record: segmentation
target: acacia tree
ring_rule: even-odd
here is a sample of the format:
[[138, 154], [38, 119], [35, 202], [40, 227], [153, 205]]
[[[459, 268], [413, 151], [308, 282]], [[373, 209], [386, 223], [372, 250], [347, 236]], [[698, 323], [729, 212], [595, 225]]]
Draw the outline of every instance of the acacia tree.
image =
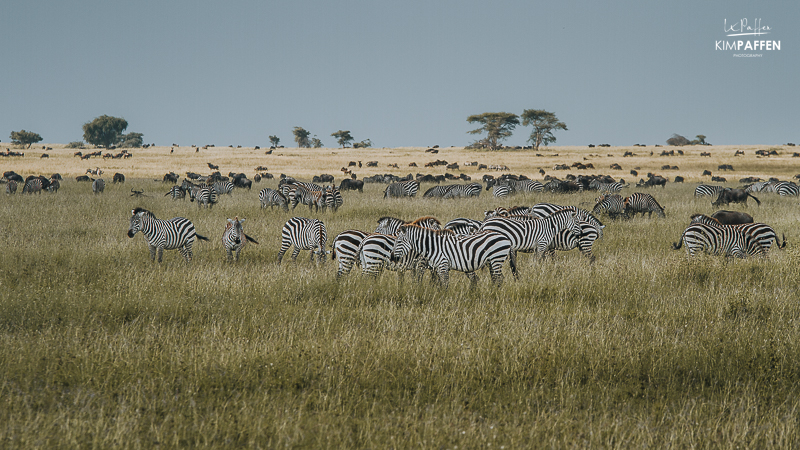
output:
[[309, 138], [310, 132], [300, 127], [295, 126], [293, 130], [294, 138], [295, 142], [297, 143], [299, 148], [310, 148], [310, 142]]
[[355, 139], [351, 135], [349, 130], [347, 131], [340, 130], [331, 134], [331, 136], [336, 137], [337, 141], [342, 147], [342, 148], [346, 147], [348, 143], [352, 142]]
[[691, 141], [685, 137], [676, 133], [674, 133], [671, 138], [667, 139], [666, 143], [671, 146], [682, 146], [691, 144]]
[[323, 147], [323, 144], [321, 140], [315, 135], [314, 136], [311, 140], [311, 146], [314, 148], [319, 148]]
[[120, 136], [119, 146], [125, 148], [141, 148], [143, 144], [143, 134], [136, 132], [132, 132]]
[[467, 133], [472, 134], [477, 134], [486, 133], [487, 137], [482, 142], [493, 151], [500, 148], [499, 142], [511, 136], [513, 130], [519, 123], [519, 117], [515, 114], [503, 112], [497, 113], [485, 113], [476, 115], [472, 115], [467, 118], [468, 123], [478, 123], [483, 126]]
[[19, 131], [12, 131], [10, 137], [13, 144], [22, 146], [26, 144], [28, 149], [34, 143], [42, 141], [42, 137], [38, 134], [33, 132], [27, 131], [23, 129]]
[[93, 121], [83, 125], [84, 139], [87, 143], [107, 148], [118, 143], [120, 136], [127, 127], [128, 123], [125, 119], [104, 115], [94, 119]]
[[280, 140], [277, 136], [273, 135], [268, 137], [271, 143], [272, 147], [273, 147], [277, 148], [279, 144]]
[[533, 144], [534, 150], [538, 150], [541, 144], [547, 146], [548, 144], [556, 142], [556, 138], [552, 132], [556, 130], [567, 130], [567, 125], [563, 122], [559, 121], [554, 113], [543, 110], [528, 109], [524, 111], [521, 116], [523, 120], [523, 126], [532, 126], [533, 130], [528, 141]]

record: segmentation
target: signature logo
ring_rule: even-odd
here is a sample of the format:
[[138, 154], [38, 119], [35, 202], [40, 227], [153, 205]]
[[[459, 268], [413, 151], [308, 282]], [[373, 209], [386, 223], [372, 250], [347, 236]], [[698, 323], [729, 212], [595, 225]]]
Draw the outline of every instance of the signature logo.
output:
[[749, 24], [748, 19], [744, 18], [729, 25], [726, 18], [724, 21], [724, 31], [728, 37], [741, 36], [759, 36], [765, 34], [769, 34], [771, 31], [771, 27], [767, 26], [762, 26], [760, 17], [755, 19], [753, 24]]

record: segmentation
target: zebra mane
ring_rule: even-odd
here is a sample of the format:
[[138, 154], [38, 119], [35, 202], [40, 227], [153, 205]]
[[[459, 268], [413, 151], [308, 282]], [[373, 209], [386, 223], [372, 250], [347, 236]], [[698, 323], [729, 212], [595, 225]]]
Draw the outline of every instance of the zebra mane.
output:
[[691, 222], [696, 223], [712, 223], [716, 225], [723, 225], [715, 218], [711, 217], [704, 214], [694, 214], [690, 216]]
[[408, 221], [394, 217], [390, 216], [382, 216], [384, 217], [380, 217], [377, 221], [378, 224], [387, 220], [395, 220], [404, 223], [404, 224], [409, 223]]
[[132, 212], [132, 215], [136, 215], [140, 213], [143, 213], [155, 219], [155, 215], [151, 212], [150, 211], [140, 207], [136, 207]]
[[407, 225], [415, 225], [419, 226], [419, 223], [425, 221], [432, 220], [439, 225], [441, 225], [441, 222], [436, 218], [432, 216], [426, 216], [415, 219], [414, 221], [413, 221], [406, 224]]
[[428, 232], [438, 235], [450, 235], [454, 236], [455, 232], [450, 229], [443, 229], [437, 230], [421, 226], [415, 223], [408, 223], [401, 226], [401, 228], [414, 228]]

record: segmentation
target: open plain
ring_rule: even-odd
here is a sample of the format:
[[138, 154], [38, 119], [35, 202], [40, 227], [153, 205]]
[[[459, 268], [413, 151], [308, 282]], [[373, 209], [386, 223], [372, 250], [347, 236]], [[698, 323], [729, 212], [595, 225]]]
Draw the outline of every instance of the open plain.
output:
[[[790, 146], [570, 147], [495, 151], [440, 147], [435, 155], [422, 148], [360, 149], [280, 149], [168, 147], [130, 149], [131, 159], [80, 159], [61, 145], [46, 144], [53, 149], [24, 149], [25, 156], [0, 158], [2, 167], [25, 176], [60, 173], [64, 179], [57, 193], [0, 195], [0, 448], [163, 448], [186, 447], [219, 448], [537, 448], [548, 447], [795, 448], [800, 446], [800, 339], [798, 198], [757, 192], [762, 204], [730, 205], [773, 227], [789, 244], [763, 258], [736, 260], [672, 250], [693, 213], [714, 213], [710, 197], [694, 198], [694, 188], [701, 182], [735, 187], [746, 177], [791, 179], [800, 172], [800, 160]], [[380, 216], [482, 219], [484, 209], [549, 202], [592, 210], [597, 193], [517, 195], [500, 201], [484, 190], [479, 199], [423, 200], [424, 184], [415, 198], [384, 200], [382, 184], [366, 184], [363, 193], [346, 191], [339, 212], [310, 212], [304, 205], [291, 212], [259, 208], [258, 190], [276, 185], [281, 172], [305, 181], [324, 172], [335, 176], [338, 185], [350, 160], [359, 179], [376, 174], [445, 174], [445, 166], [423, 167], [438, 159], [461, 165], [450, 173], [473, 177], [505, 173], [464, 166], [463, 162], [508, 166], [508, 172], [543, 181], [543, 175], [607, 174], [632, 184], [622, 193], [649, 192], [665, 207], [666, 216], [615, 221], [600, 215], [606, 226], [592, 265], [575, 250], [539, 262], [530, 254], [520, 255], [520, 280], [507, 274], [502, 288], [494, 287], [483, 270], [477, 289], [469, 291], [466, 277], [453, 271], [449, 289], [386, 271], [376, 279], [361, 277], [359, 268], [337, 283], [334, 262], [311, 263], [305, 250], [296, 261], [276, 265], [282, 225], [293, 215], [323, 219], [330, 240], [343, 229], [373, 230]], [[177, 251], [166, 251], [161, 264], [151, 262], [143, 236], [126, 237], [132, 208], [144, 207], [160, 218], [188, 217], [208, 242], [195, 242], [193, 262], [186, 264]], [[276, 177], [222, 196], [213, 210], [163, 196], [172, 185], [160, 182], [165, 172], [210, 174], [208, 163], [220, 166], [221, 173], [243, 172], [252, 180], [260, 165]], [[221, 241], [227, 218], [246, 217], [245, 231], [260, 243], [245, 248], [238, 263], [227, 263]], [[75, 177], [99, 167], [105, 172], [106, 192], [96, 195]], [[637, 188], [632, 185], [650, 171], [670, 179], [665, 188]], [[553, 170], [555, 164], [593, 165], [587, 169]], [[727, 179], [726, 183], [711, 183], [704, 170]], [[124, 184], [110, 183], [116, 171], [127, 176]], [[756, 150], [775, 150], [777, 155], [761, 157]]]

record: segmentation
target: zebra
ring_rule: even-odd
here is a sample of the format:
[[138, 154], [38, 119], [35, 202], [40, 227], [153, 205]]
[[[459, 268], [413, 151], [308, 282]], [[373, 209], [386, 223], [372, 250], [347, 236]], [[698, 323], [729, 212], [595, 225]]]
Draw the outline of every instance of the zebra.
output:
[[595, 179], [589, 183], [589, 190], [596, 190], [602, 193], [608, 193], [612, 194], [621, 192], [622, 188], [626, 187], [627, 185], [621, 182], [605, 183], [599, 181]]
[[[494, 217], [507, 217], [513, 215], [533, 215], [533, 208], [524, 206], [515, 206], [510, 208], [498, 207], [493, 210], [484, 210], [484, 220]], [[558, 209], [564, 209], [563, 208], [556, 208]]]
[[[396, 235], [401, 226], [412, 223], [398, 218], [387, 216], [385, 216], [378, 219], [378, 225], [374, 232], [383, 234]], [[424, 227], [436, 230], [441, 230], [441, 222], [437, 219], [433, 217], [421, 217], [413, 222]]]
[[598, 215], [604, 212], [611, 218], [615, 219], [620, 216], [628, 217], [625, 209], [624, 198], [617, 194], [612, 195], [604, 194], [596, 199], [596, 203], [592, 211], [593, 214]]
[[483, 186], [479, 183], [470, 183], [468, 184], [458, 184], [454, 185], [443, 195], [442, 199], [460, 198], [479, 197]]
[[533, 180], [516, 180], [510, 179], [503, 182], [508, 185], [513, 193], [521, 192], [522, 193], [539, 192], [543, 192], [544, 186], [541, 182]]
[[49, 185], [46, 188], [47, 191], [52, 193], [56, 193], [60, 187], [60, 183], [58, 179], [52, 178], [51, 177]]
[[659, 217], [665, 218], [664, 208], [658, 204], [658, 203], [650, 194], [642, 193], [634, 193], [624, 200], [624, 208], [626, 213], [632, 212], [634, 217], [637, 213], [641, 212], [643, 217], [645, 213], [648, 213], [648, 217], [651, 217], [653, 212], [656, 212]]
[[234, 219], [227, 219], [226, 229], [223, 234], [222, 239], [223, 246], [226, 251], [228, 260], [238, 261], [241, 250], [247, 245], [248, 241], [253, 243], [258, 244], [256, 240], [245, 234], [243, 230], [243, 223], [246, 219], [245, 218], [239, 219], [237, 215]]
[[28, 193], [30, 194], [37, 193], [41, 194], [43, 188], [43, 184], [41, 179], [37, 177], [31, 178], [26, 181], [23, 187], [22, 194]]
[[186, 193], [186, 189], [182, 186], [178, 186], [176, 185], [171, 188], [164, 196], [171, 196], [173, 200], [182, 199], [185, 201]]
[[132, 211], [128, 233], [128, 238], [133, 238], [140, 230], [147, 240], [150, 252], [151, 260], [155, 260], [156, 254], [158, 255], [158, 262], [162, 263], [163, 250], [179, 249], [186, 261], [190, 262], [192, 258], [192, 246], [195, 238], [208, 241], [207, 238], [196, 233], [193, 223], [186, 218], [178, 217], [168, 220], [157, 219], [153, 213], [142, 208], [137, 208]]
[[316, 190], [312, 191], [300, 186], [295, 188], [292, 206], [293, 210], [298, 204], [309, 205], [309, 211], [316, 207], [316, 212], [321, 208], [326, 208], [325, 197], [325, 192], [321, 190]]
[[718, 197], [720, 192], [726, 188], [723, 186], [711, 185], [707, 185], [701, 184], [696, 187], [694, 194], [695, 197], [709, 196]]
[[[391, 255], [396, 242], [396, 237], [393, 235], [388, 235], [380, 233], [372, 233], [365, 237], [362, 241], [357, 251], [359, 262], [362, 268], [362, 275], [377, 277], [385, 267], [397, 271], [402, 278], [402, 270], [405, 269], [405, 264], [398, 264], [392, 261]], [[411, 261], [410, 254], [406, 256], [405, 261]]]
[[327, 232], [326, 228], [323, 222], [319, 220], [300, 217], [294, 217], [285, 223], [282, 230], [282, 241], [278, 257], [278, 264], [280, 266], [283, 256], [290, 246], [294, 246], [291, 259], [295, 262], [298, 255], [301, 250], [311, 250], [311, 261], [316, 253], [319, 258], [319, 262], [324, 262], [326, 252]]
[[220, 195], [225, 194], [231, 195], [235, 187], [233, 183], [229, 181], [216, 181], [211, 186], [216, 193]]
[[783, 244], [779, 240], [777, 234], [771, 226], [763, 223], [752, 223], [732, 225], [723, 225], [717, 219], [701, 214], [695, 214], [691, 216], [691, 223], [700, 223], [711, 226], [724, 227], [733, 227], [740, 230], [755, 244], [757, 244], [762, 250], [765, 253], [769, 251], [775, 242], [777, 248], [781, 249], [785, 248], [786, 244], [785, 234], [783, 237]]
[[96, 179], [93, 179], [91, 187], [94, 194], [98, 194], [103, 192], [105, 187], [105, 183], [104, 179], [100, 178]]
[[[750, 185], [745, 188], [745, 192], [760, 192], [764, 191], [769, 192], [775, 192], [771, 187], [773, 182], [769, 181], [762, 181], [760, 182], [756, 182]], [[723, 187], [719, 187], [719, 191], [721, 191]], [[718, 191], [717, 193], [714, 195], [718, 195]]]
[[502, 184], [496, 184], [493, 188], [493, 196], [496, 198], [503, 198], [508, 197], [512, 193], [512, 189], [508, 185]]
[[18, 185], [16, 181], [12, 180], [9, 180], [6, 186], [6, 194], [15, 194]]
[[483, 222], [472, 219], [464, 218], [457, 218], [447, 222], [442, 229], [452, 230], [456, 235], [472, 234], [478, 231], [482, 223]]
[[796, 196], [800, 195], [800, 189], [795, 183], [791, 182], [784, 181], [780, 181], [772, 184], [774, 187], [776, 193], [781, 196]]
[[556, 235], [565, 229], [577, 237], [581, 235], [582, 231], [575, 211], [568, 209], [562, 209], [544, 218], [529, 220], [520, 220], [498, 217], [484, 221], [480, 230], [498, 232], [509, 238], [512, 243], [509, 259], [514, 276], [518, 276], [516, 269], [516, 256], [517, 251], [526, 252], [535, 252], [542, 258], [552, 245]]
[[446, 194], [456, 185], [437, 185], [439, 186], [434, 186], [429, 189], [423, 194], [423, 198], [442, 198]]
[[219, 194], [210, 187], [195, 187], [189, 190], [190, 197], [190, 201], [193, 202], [197, 201], [198, 208], [204, 206], [210, 209], [212, 208], [214, 204], [218, 203], [219, 198]]
[[688, 256], [694, 256], [699, 249], [708, 253], [741, 258], [763, 254], [763, 249], [758, 245], [754, 243], [739, 229], [729, 226], [725, 227], [710, 225], [703, 223], [691, 223], [684, 231], [678, 243], [673, 243], [672, 249], [679, 250], [685, 242]]
[[[397, 234], [396, 241], [391, 253], [392, 260], [401, 260], [409, 254], [414, 253], [425, 259], [436, 273], [441, 286], [447, 289], [449, 282], [449, 270], [456, 270], [464, 272], [470, 281], [470, 287], [474, 288], [477, 283], [476, 271], [488, 265], [492, 280], [497, 286], [501, 286], [503, 279], [502, 266], [509, 257], [512, 246], [511, 240], [502, 234], [490, 231], [484, 231], [473, 235], [457, 236], [450, 230], [432, 230], [412, 223], [401, 227]], [[516, 270], [512, 262], [512, 270]]]
[[396, 182], [389, 184], [384, 191], [384, 198], [413, 197], [417, 194], [420, 186], [419, 182], [415, 180], [409, 180], [411, 181]]
[[370, 233], [358, 230], [351, 229], [340, 233], [332, 240], [332, 260], [338, 261], [338, 267], [336, 277], [337, 280], [343, 276], [349, 274], [358, 257], [359, 248], [362, 242]]
[[325, 192], [325, 206], [335, 212], [343, 205], [343, 197], [339, 189], [332, 187], [327, 187], [324, 192]]
[[269, 188], [263, 188], [259, 193], [259, 198], [262, 209], [268, 206], [272, 209], [274, 206], [278, 206], [284, 209], [284, 211], [288, 211], [288, 201], [286, 197], [280, 192]]

